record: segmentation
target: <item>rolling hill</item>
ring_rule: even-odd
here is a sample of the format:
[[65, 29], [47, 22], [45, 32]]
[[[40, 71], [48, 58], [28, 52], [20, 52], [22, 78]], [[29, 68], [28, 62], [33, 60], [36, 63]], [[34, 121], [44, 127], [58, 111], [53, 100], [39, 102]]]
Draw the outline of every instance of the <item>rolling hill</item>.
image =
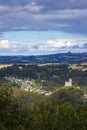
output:
[[0, 56], [0, 63], [56, 63], [59, 62], [57, 63], [65, 62], [72, 63], [87, 62], [87, 53], [73, 53], [69, 52], [67, 53], [60, 53], [56, 54], [44, 55], [28, 56]]

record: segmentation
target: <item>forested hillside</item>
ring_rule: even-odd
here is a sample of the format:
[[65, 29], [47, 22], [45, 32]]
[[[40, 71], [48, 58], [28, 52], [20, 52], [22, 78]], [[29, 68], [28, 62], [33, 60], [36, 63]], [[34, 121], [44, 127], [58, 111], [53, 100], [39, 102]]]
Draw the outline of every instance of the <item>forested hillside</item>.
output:
[[6, 68], [0, 69], [0, 79], [4, 79], [6, 77], [11, 77], [9, 76], [23, 79], [25, 78], [28, 79], [34, 79], [37, 85], [40, 85], [47, 90], [52, 90], [65, 85], [65, 81], [66, 81], [70, 78], [72, 78], [73, 82], [73, 85], [78, 86], [84, 87], [87, 86], [87, 67], [86, 65], [82, 65], [78, 64], [76, 66], [76, 70], [75, 67], [73, 69], [74, 64], [50, 64], [52, 65], [48, 64], [44, 65], [45, 64], [32, 64], [28, 65], [27, 63], [27, 65], [23, 64], [13, 64], [15, 65]]
[[[14, 64], [14, 65], [3, 68], [0, 69], [0, 130], [86, 130], [87, 128], [87, 100], [86, 95], [87, 97], [87, 67], [86, 63], [82, 64]], [[45, 96], [47, 95], [43, 94], [33, 91], [26, 91], [20, 87], [17, 83], [9, 81], [6, 77], [10, 77], [10, 79], [12, 79], [11, 77], [15, 77], [15, 79], [29, 81], [33, 81], [33, 87], [38, 87], [42, 86], [43, 90], [50, 91], [52, 92], [51, 95]], [[72, 86], [65, 86], [65, 81], [68, 81], [69, 78], [71, 78], [73, 82]]]

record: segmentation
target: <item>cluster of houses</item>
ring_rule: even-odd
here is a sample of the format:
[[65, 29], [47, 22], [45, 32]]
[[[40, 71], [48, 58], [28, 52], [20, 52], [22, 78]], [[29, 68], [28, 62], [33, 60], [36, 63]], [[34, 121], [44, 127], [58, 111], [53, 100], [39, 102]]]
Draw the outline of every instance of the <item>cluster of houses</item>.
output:
[[6, 80], [11, 81], [11, 82], [16, 84], [22, 88], [20, 89], [22, 89], [26, 91], [35, 92], [40, 94], [44, 94], [44, 95], [48, 96], [52, 94], [52, 93], [50, 90], [49, 92], [45, 90], [43, 90], [41, 86], [39, 87], [33, 87], [34, 80], [24, 79], [20, 79], [13, 77], [5, 77]]

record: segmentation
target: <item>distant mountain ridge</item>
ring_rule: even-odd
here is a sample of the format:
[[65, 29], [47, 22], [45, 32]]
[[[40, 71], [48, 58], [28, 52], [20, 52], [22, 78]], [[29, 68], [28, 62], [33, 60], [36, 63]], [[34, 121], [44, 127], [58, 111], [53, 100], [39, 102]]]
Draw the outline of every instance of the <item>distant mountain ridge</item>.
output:
[[60, 53], [56, 54], [44, 55], [28, 56], [0, 56], [0, 64], [5, 63], [55, 63], [60, 62], [58, 63], [64, 62], [73, 63], [77, 62], [75, 63], [83, 62], [87, 62], [87, 53], [86, 52], [84, 53], [73, 53], [69, 52], [67, 53]]

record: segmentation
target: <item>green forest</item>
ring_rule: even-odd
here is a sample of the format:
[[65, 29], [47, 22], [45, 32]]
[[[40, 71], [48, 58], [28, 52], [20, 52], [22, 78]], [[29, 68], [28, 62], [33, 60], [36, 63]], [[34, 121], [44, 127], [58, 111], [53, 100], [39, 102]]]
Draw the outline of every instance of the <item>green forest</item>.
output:
[[[1, 87], [0, 90], [0, 130], [86, 130], [87, 128], [87, 104], [83, 104], [79, 103], [78, 104], [74, 104], [67, 102], [62, 99], [54, 98], [52, 97], [47, 99], [43, 97], [42, 96], [42, 101], [38, 99], [37, 101], [33, 101], [32, 98], [33, 98], [33, 94], [31, 97], [29, 93], [28, 96], [29, 100], [27, 102], [28, 106], [25, 105], [25, 103], [24, 99], [20, 100], [18, 100], [14, 94], [13, 90], [11, 88]], [[25, 98], [27, 96], [26, 94]], [[32, 100], [32, 104], [31, 101], [31, 99]], [[25, 97], [20, 97], [23, 98]]]

